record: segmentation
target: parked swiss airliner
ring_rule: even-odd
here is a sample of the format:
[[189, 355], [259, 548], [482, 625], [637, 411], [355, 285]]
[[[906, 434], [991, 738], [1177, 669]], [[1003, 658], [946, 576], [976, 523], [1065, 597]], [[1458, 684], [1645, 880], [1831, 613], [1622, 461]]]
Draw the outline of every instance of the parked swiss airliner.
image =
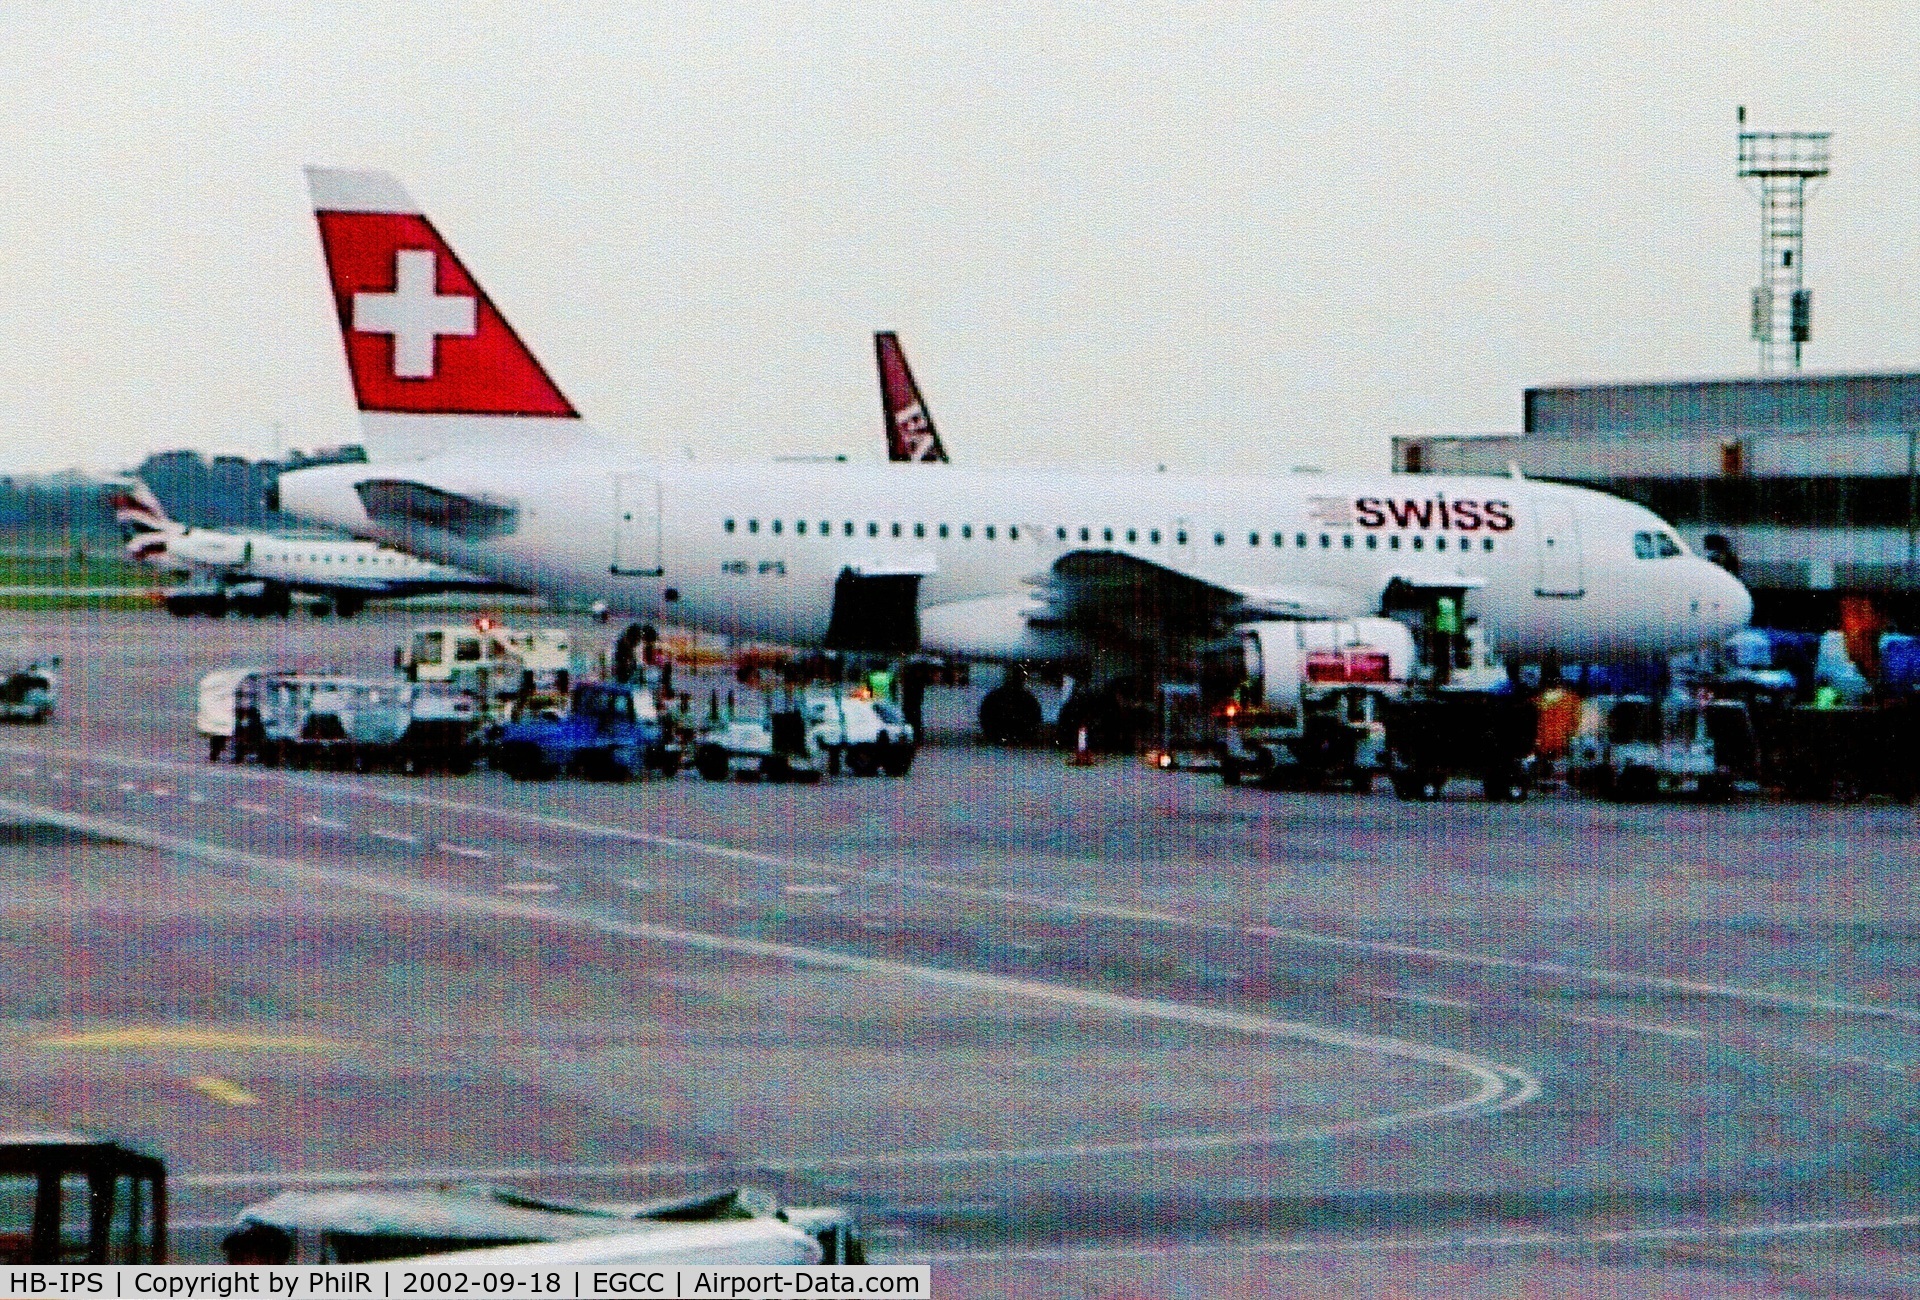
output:
[[987, 660], [1135, 660], [1249, 620], [1351, 616], [1438, 591], [1464, 595], [1495, 648], [1512, 657], [1653, 654], [1700, 646], [1746, 624], [1752, 603], [1737, 579], [1690, 552], [1665, 523], [1640, 506], [1589, 490], [1509, 478], [1315, 474], [1217, 475], [759, 462], [718, 466], [659, 461], [597, 438], [396, 179], [380, 173], [313, 169], [308, 175], [354, 391], [374, 454], [418, 457], [297, 470], [279, 481], [283, 508], [513, 585], [677, 624], [805, 646], [934, 651]]

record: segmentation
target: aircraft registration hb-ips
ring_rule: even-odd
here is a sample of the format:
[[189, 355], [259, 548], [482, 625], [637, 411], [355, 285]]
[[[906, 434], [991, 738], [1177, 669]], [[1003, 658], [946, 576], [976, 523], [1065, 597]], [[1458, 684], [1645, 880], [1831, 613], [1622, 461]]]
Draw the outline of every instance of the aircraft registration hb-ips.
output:
[[762, 462], [718, 465], [657, 462], [597, 439], [398, 181], [382, 173], [309, 169], [311, 191], [371, 463], [301, 469], [280, 478], [282, 508], [512, 584], [641, 617], [803, 646], [886, 651], [921, 649], [983, 660], [1097, 660], [1148, 655], [1237, 624], [1268, 619], [1352, 617], [1441, 590], [1465, 596], [1494, 649], [1514, 658], [1646, 655], [1697, 647], [1746, 624], [1752, 602], [1736, 578], [1691, 553], [1664, 522], [1638, 505], [1584, 489], [1506, 478], [1300, 475], [1248, 476]]

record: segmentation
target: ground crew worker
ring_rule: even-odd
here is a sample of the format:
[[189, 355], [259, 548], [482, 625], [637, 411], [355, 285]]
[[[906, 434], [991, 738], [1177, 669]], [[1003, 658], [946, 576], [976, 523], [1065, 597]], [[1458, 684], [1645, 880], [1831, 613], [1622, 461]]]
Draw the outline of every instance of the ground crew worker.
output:
[[1458, 603], [1451, 597], [1443, 596], [1436, 599], [1433, 620], [1433, 639], [1432, 656], [1434, 663], [1436, 683], [1444, 686], [1450, 679], [1454, 661], [1455, 645], [1461, 630]]

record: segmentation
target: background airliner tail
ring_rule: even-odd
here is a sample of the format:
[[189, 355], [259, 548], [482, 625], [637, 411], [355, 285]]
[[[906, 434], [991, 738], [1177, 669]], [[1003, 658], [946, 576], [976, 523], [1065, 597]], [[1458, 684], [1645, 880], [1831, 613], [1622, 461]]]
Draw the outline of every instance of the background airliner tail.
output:
[[183, 532], [183, 526], [169, 517], [163, 505], [144, 482], [136, 477], [113, 481], [108, 492], [108, 503], [113, 509], [128, 558], [144, 562], [152, 560], [166, 552], [168, 539]]
[[587, 435], [578, 413], [398, 180], [383, 172], [309, 168], [306, 172], [369, 459], [411, 459], [457, 448], [540, 454]]
[[890, 462], [947, 462], [948, 458], [908, 365], [896, 333], [886, 330], [875, 334], [875, 342]]

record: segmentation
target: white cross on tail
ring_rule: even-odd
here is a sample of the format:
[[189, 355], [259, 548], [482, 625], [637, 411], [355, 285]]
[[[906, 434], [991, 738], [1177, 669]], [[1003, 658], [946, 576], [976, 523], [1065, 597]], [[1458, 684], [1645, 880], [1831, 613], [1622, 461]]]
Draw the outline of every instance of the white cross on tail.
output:
[[356, 292], [354, 296], [353, 327], [356, 332], [390, 334], [394, 339], [393, 371], [396, 378], [426, 379], [434, 376], [437, 338], [443, 335], [469, 337], [476, 333], [476, 301], [472, 296], [438, 294], [436, 290], [436, 253], [431, 250], [403, 249], [396, 252], [395, 291], [391, 293]]

